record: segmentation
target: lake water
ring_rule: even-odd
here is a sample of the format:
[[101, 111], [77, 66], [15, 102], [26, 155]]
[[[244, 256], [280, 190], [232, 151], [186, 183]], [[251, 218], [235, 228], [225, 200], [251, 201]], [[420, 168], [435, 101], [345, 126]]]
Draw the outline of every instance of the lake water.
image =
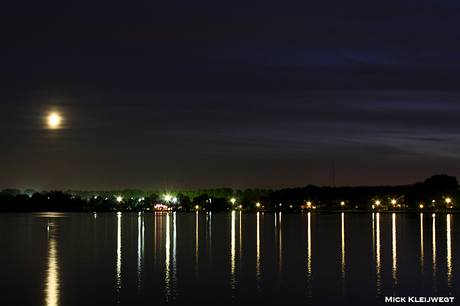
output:
[[286, 214], [276, 213], [122, 213], [68, 213], [0, 214], [1, 304], [6, 305], [156, 305], [168, 304], [191, 305], [290, 305], [385, 304], [386, 299], [393, 296], [407, 300], [412, 297], [453, 297], [453, 304], [460, 303], [460, 259], [460, 215], [444, 214], [337, 213]]

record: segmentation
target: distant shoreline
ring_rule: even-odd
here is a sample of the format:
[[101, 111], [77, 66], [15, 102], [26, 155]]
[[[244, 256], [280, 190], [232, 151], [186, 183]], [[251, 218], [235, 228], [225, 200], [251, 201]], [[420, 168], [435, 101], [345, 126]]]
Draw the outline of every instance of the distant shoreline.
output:
[[[332, 214], [342, 213], [351, 214], [369, 214], [373, 213], [392, 214], [438, 214], [459, 214], [460, 212], [452, 210], [452, 211], [445, 210], [439, 211], [409, 211], [387, 210], [379, 211], [357, 210], [315, 210], [299, 212], [264, 211], [261, 210], [260, 213], [275, 214], [280, 213], [292, 215], [297, 214], [317, 213]], [[127, 210], [123, 211], [93, 211], [95, 212], [87, 211], [6, 211], [0, 212], [0, 214], [21, 214], [36, 213], [40, 214], [45, 213], [78, 214], [86, 214], [109, 213], [116, 213], [120, 212], [131, 213], [139, 213], [139, 211], [130, 211]], [[170, 213], [174, 212], [179, 213], [210, 213], [205, 211], [189, 211], [173, 210], [169, 211], [153, 210], [146, 210], [141, 213], [154, 213], [158, 212], [163, 213]], [[211, 211], [211, 213], [218, 214], [225, 214], [233, 211]], [[259, 213], [256, 211], [245, 211], [235, 210], [234, 211], [252, 214]]]
[[377, 211], [361, 210], [355, 210], [357, 211], [351, 210], [314, 210], [310, 211], [305, 211], [301, 213], [305, 213], [311, 212], [330, 213], [343, 213], [341, 212], [348, 213], [382, 213], [386, 214], [395, 213], [401, 214], [404, 213], [409, 214], [413, 214], [417, 213], [418, 214], [422, 213], [429, 214], [457, 214], [460, 212], [458, 211], [451, 210], [453, 211], [446, 210], [432, 211], [425, 210], [427, 211], [414, 211], [410, 210], [406, 211], [396, 210], [381, 210]]

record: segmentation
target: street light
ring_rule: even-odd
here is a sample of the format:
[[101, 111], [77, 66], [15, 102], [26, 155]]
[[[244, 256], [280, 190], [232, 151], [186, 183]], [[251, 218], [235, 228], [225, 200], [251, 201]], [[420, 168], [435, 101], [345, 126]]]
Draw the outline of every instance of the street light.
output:
[[391, 202], [393, 206], [393, 208], [396, 208], [396, 200], [394, 199], [392, 200], [391, 201]]
[[451, 202], [451, 199], [450, 198], [446, 198], [446, 208], [450, 208], [448, 207]]

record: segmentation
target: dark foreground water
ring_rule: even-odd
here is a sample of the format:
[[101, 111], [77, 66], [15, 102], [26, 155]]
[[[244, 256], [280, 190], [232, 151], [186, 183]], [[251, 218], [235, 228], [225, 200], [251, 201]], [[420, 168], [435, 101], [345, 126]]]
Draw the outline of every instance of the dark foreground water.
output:
[[460, 303], [460, 215], [404, 214], [308, 214], [296, 215], [265, 213], [151, 213], [106, 213], [90, 214], [60, 213], [0, 214], [0, 304], [5, 305], [152, 305], [172, 304], [191, 305], [320, 305], [355, 304], [366, 305], [385, 304], [386, 299], [394, 296], [407, 302], [436, 297], [452, 297], [450, 305]]

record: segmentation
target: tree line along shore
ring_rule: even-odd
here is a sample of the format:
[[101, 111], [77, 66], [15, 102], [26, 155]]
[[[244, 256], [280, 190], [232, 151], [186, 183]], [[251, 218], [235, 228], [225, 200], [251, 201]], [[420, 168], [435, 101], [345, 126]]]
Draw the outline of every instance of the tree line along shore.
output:
[[329, 211], [341, 210], [346, 211], [444, 211], [453, 212], [460, 211], [460, 196], [459, 185], [456, 177], [443, 174], [439, 174], [410, 185], [386, 186], [330, 187], [320, 187], [312, 185], [301, 187], [276, 190], [255, 188], [242, 190], [227, 188], [210, 189], [186, 191], [145, 191], [134, 189], [103, 191], [84, 191], [72, 190], [62, 191], [56, 190], [39, 192], [28, 188], [23, 192], [17, 189], [4, 189], [0, 194], [0, 212], [54, 212], [123, 211], [154, 211], [159, 210], [192, 211], [211, 211], [215, 212], [235, 210], [250, 211], [280, 211], [284, 212]]

